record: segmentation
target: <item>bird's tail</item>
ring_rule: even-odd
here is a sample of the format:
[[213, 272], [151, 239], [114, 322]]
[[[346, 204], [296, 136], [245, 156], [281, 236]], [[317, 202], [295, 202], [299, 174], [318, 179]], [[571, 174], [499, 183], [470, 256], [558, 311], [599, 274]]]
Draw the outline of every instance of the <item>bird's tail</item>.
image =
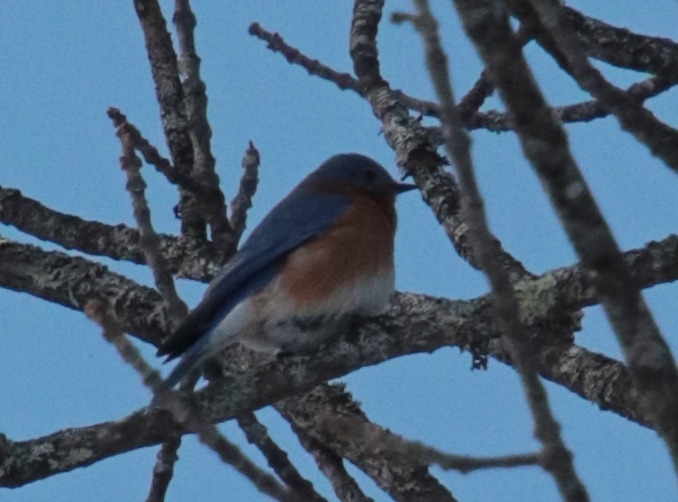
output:
[[229, 345], [236, 343], [251, 319], [251, 310], [247, 302], [239, 302], [240, 298], [236, 296], [227, 303], [225, 308], [214, 319], [210, 327], [183, 353], [179, 362], [165, 381], [166, 386], [170, 389], [176, 386], [181, 380], [206, 359], [215, 355]]
[[207, 357], [201, 346], [194, 346], [182, 356], [179, 362], [165, 380], [165, 384], [168, 389], [172, 389], [187, 375], [197, 367]]

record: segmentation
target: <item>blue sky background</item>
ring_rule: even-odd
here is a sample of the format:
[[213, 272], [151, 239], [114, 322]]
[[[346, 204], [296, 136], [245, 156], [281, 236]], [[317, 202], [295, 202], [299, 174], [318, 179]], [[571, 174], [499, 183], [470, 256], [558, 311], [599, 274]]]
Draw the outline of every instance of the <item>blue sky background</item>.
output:
[[[13, 187], [55, 209], [112, 224], [134, 225], [123, 173], [119, 167], [120, 146], [105, 112], [108, 106], [118, 106], [159, 149], [166, 152], [142, 35], [131, 2], [52, 1], [0, 2], [0, 186]], [[253, 225], [311, 169], [336, 152], [357, 151], [370, 155], [396, 173], [393, 154], [378, 133], [380, 125], [366, 102], [289, 64], [246, 33], [252, 20], [282, 34], [291, 45], [341, 71], [351, 70], [348, 41], [352, 2], [263, 1], [229, 2], [206, 0], [192, 3], [199, 22], [196, 39], [208, 92], [214, 154], [227, 198], [237, 190], [242, 155], [251, 139], [262, 154], [261, 182], [249, 220]], [[150, 395], [85, 315], [24, 295], [0, 289], [0, 431], [13, 440], [33, 438], [64, 428], [117, 419], [148, 403]], [[437, 353], [403, 358], [355, 372], [343, 379], [371, 419], [395, 432], [458, 454], [497, 455], [533, 450], [532, 425], [514, 371], [492, 361], [487, 372], [470, 372], [470, 356], [448, 348]], [[623, 249], [633, 248], [676, 231], [676, 177], [609, 119], [567, 127], [575, 155]], [[675, 500], [676, 481], [666, 452], [655, 433], [595, 407], [556, 385], [546, 384], [566, 441], [575, 453], [576, 466], [595, 501]], [[492, 228], [508, 249], [536, 273], [577, 261], [513, 134], [472, 132], [474, 157]], [[428, 208], [415, 193], [399, 201], [400, 224], [397, 245], [397, 289], [456, 298], [472, 298], [488, 291], [484, 278], [457, 257]], [[157, 447], [126, 454], [15, 490], [0, 490], [2, 501], [143, 501], [148, 492]], [[167, 500], [265, 500], [248, 482], [192, 438], [185, 439]], [[462, 474], [433, 471], [460, 501], [557, 500], [557, 492], [551, 479], [537, 468]], [[423, 64], [420, 40], [412, 28], [382, 22], [379, 38], [383, 74], [394, 87], [429, 100], [433, 95]], [[589, 14], [643, 33], [674, 38], [678, 4], [669, 0], [655, 0], [652, 5], [628, 0], [583, 2], [569, 2]], [[450, 2], [436, 2], [458, 97], [467, 91], [482, 70], [477, 57], [462, 34]], [[526, 50], [550, 102], [559, 106], [588, 98], [534, 44]], [[257, 414], [307, 477], [331, 500], [337, 499], [282, 419], [266, 408]], [[172, 213], [177, 192], [150, 168], [144, 170], [157, 231], [176, 233], [179, 226]], [[599, 307], [587, 309], [578, 344], [618, 358], [620, 351]], [[676, 285], [667, 285], [645, 292], [660, 325], [676, 352]], [[676, 91], [651, 101], [650, 107], [662, 120], [677, 125]], [[152, 276], [144, 267], [104, 260], [111, 269], [150, 285]], [[598, 64], [613, 82], [625, 86], [646, 76]], [[178, 288], [189, 305], [196, 305], [205, 285], [179, 280]], [[263, 458], [245, 442], [237, 427], [227, 422], [220, 428], [258, 462]], [[390, 499], [352, 466], [365, 491], [378, 502]], [[29, 244], [37, 240], [2, 226], [0, 234]], [[387, 1], [386, 13], [413, 9], [409, 1]], [[142, 347], [149, 360], [158, 365], [150, 349]], [[162, 2], [169, 20], [172, 2]], [[495, 97], [484, 108], [501, 107]]]

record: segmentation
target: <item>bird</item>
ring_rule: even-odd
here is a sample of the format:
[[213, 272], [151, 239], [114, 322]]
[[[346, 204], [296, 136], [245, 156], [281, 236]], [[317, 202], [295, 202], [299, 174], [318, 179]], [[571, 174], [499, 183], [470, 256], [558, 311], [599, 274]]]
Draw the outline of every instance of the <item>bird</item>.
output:
[[166, 356], [165, 362], [181, 357], [180, 361], [164, 382], [169, 390], [203, 362], [233, 344], [240, 343], [247, 348], [272, 354], [311, 354], [324, 343], [347, 327], [354, 316], [374, 317], [388, 310], [395, 289], [394, 270], [394, 239], [397, 223], [395, 200], [397, 195], [415, 189], [416, 185], [395, 181], [384, 167], [369, 157], [355, 153], [333, 155], [304, 179], [264, 217], [242, 246], [214, 277], [200, 302], [160, 346], [157, 356]]

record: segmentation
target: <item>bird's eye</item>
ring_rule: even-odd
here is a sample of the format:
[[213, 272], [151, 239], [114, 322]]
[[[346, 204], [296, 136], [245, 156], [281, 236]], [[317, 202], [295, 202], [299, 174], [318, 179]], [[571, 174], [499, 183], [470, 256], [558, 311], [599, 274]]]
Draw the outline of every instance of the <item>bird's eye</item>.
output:
[[373, 182], [376, 178], [377, 175], [376, 172], [372, 171], [367, 171], [365, 174], [365, 179], [369, 182]]

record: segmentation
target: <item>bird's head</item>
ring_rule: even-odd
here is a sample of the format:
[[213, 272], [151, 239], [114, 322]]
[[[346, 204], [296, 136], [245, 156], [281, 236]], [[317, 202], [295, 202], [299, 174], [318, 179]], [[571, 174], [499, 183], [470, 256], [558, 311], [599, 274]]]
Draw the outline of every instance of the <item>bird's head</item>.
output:
[[324, 184], [336, 183], [343, 186], [377, 195], [396, 195], [417, 188], [416, 185], [396, 182], [382, 166], [370, 158], [360, 154], [353, 153], [335, 155], [322, 164], [310, 177]]

